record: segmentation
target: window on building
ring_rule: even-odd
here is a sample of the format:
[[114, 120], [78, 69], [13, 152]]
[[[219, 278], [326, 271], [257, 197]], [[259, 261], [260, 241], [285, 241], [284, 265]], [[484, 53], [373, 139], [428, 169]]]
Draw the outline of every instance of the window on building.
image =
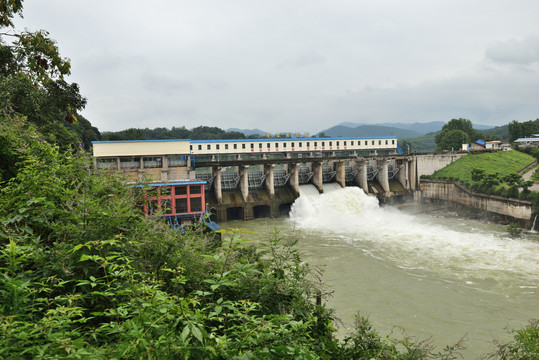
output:
[[278, 143], [275, 143], [275, 148], [278, 148], [279, 147]]
[[259, 148], [261, 149], [263, 145], [262, 143], [259, 143]]
[[388, 140], [385, 140], [385, 145], [388, 145]]
[[330, 146], [332, 146], [332, 142], [330, 140], [329, 145]]
[[381, 140], [378, 140], [378, 145], [381, 145]]
[[298, 147], [301, 148], [302, 146], [302, 142], [299, 142]]
[[185, 186], [175, 186], [175, 194], [176, 196], [181, 195], [186, 195], [187, 193], [187, 187]]
[[161, 209], [160, 208], [161, 213], [166, 214], [172, 214], [172, 200], [170, 199], [160, 199], [160, 203]]
[[207, 146], [207, 150], [211, 150], [211, 144], [208, 144]]
[[395, 144], [395, 140], [392, 140], [392, 144], [394, 145]]
[[293, 141], [291, 144], [292, 149], [293, 148], [295, 147], [295, 143]]
[[375, 145], [375, 141], [373, 139], [372, 141], [372, 145]]
[[315, 143], [314, 141], [314, 146], [317, 147], [318, 146], [316, 141]]
[[175, 212], [178, 213], [187, 213], [188, 211], [187, 202], [187, 198], [176, 198], [175, 201]]
[[218, 144], [216, 144], [216, 150], [219, 150], [220, 149], [220, 145]]
[[143, 160], [143, 167], [146, 168], [161, 168], [162, 166], [162, 158], [160, 157], [144, 157]]
[[117, 158], [97, 158], [96, 161], [97, 169], [117, 169]]
[[310, 142], [307, 142], [306, 145], [308, 147], [310, 147]]
[[193, 146], [191, 144], [190, 146], [190, 151], [194, 150], [193, 149]]
[[271, 143], [267, 143], [267, 148], [269, 149], [271, 145]]
[[286, 148], [287, 147], [287, 143], [285, 143], [287, 142], [283, 143], [283, 148]]
[[123, 169], [135, 169], [140, 168], [140, 158], [136, 157], [131, 157], [133, 158], [120, 158], [120, 168]]
[[323, 148], [325, 146], [325, 142], [322, 142], [321, 145]]
[[246, 145], [244, 142], [242, 145], [242, 149], [246, 149]]
[[191, 185], [190, 188], [190, 194], [201, 194], [201, 186], [199, 185]]
[[228, 144], [225, 144], [225, 150], [228, 150], [229, 146]]
[[250, 145], [251, 149], [254, 149], [254, 143], [251, 143]]
[[202, 145], [198, 145], [198, 150], [202, 150]]
[[[343, 146], [347, 146], [347, 142], [345, 140], [343, 143]], [[353, 141], [352, 144], [353, 146]], [[337, 143], [337, 145], [338, 145], [338, 144]]]
[[171, 155], [167, 156], [168, 167], [187, 166], [187, 156], [177, 155]]
[[366, 141], [365, 140], [364, 145], [368, 145], [368, 141]]
[[236, 150], [237, 148], [237, 144], [233, 144], [233, 149]]
[[202, 202], [200, 197], [195, 197], [197, 198], [190, 198], [191, 212], [201, 212], [202, 210]]

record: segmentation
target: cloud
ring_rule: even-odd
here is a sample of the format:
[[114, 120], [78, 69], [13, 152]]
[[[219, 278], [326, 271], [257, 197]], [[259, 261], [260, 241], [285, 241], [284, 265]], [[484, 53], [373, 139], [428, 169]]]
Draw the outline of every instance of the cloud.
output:
[[539, 37], [534, 36], [530, 36], [520, 40], [516, 39], [511, 39], [504, 42], [499, 42], [488, 47], [485, 53], [485, 57], [495, 63], [521, 65], [530, 65], [539, 62]]
[[178, 93], [193, 93], [194, 85], [190, 82], [179, 79], [175, 73], [161, 73], [157, 74], [151, 73], [143, 73], [140, 77], [142, 83], [146, 90], [154, 92], [158, 92], [162, 94], [172, 95]]

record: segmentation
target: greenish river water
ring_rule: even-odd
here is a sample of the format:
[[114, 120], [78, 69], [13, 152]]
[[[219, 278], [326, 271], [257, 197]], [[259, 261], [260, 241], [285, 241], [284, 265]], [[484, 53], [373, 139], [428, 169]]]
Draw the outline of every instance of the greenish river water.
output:
[[516, 239], [509, 237], [505, 226], [480, 222], [457, 217], [436, 216], [432, 214], [412, 215], [391, 207], [379, 207], [376, 198], [365, 195], [359, 188], [353, 187], [342, 189], [325, 185], [326, 191], [322, 196], [311, 186], [302, 187], [301, 195], [294, 204], [289, 218], [226, 222], [221, 224], [222, 228], [239, 228], [256, 233], [244, 235], [255, 242], [267, 237], [276, 227], [283, 237], [293, 236], [299, 239], [298, 248], [304, 261], [323, 269], [323, 278], [333, 295], [325, 301], [345, 324], [338, 329], [341, 336], [347, 333], [357, 312], [367, 315], [378, 331], [385, 336], [393, 330], [395, 337], [400, 333], [398, 327], [404, 328], [407, 334], [424, 339], [431, 337], [440, 350], [443, 346], [454, 343], [464, 336], [467, 348], [462, 353], [465, 359], [473, 359], [493, 349], [493, 339], [509, 340], [506, 328], [523, 328], [529, 319], [539, 317], [539, 234], [529, 232]]

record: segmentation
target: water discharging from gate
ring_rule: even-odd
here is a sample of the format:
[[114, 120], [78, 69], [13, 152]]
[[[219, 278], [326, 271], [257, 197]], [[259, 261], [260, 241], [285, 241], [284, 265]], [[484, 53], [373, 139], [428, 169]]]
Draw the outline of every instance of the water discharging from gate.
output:
[[353, 322], [354, 314], [358, 312], [368, 316], [378, 330], [387, 335], [394, 326], [401, 326], [410, 334], [425, 339], [432, 335], [434, 343], [440, 346], [454, 343], [466, 335], [467, 348], [463, 353], [465, 359], [472, 359], [492, 349], [492, 339], [510, 339], [504, 327], [523, 328], [529, 319], [539, 317], [539, 242], [537, 233], [527, 233], [523, 238], [511, 239], [502, 225], [489, 224], [460, 218], [426, 215], [410, 215], [390, 207], [379, 208], [377, 199], [355, 187], [339, 188], [332, 184], [324, 184], [324, 195], [311, 186], [301, 186], [301, 195], [292, 206], [290, 219], [278, 219], [247, 223], [236, 226], [265, 233], [272, 227], [280, 228], [282, 235], [288, 231], [300, 239], [298, 245], [303, 259], [313, 265], [323, 266], [324, 280], [335, 295], [327, 303], [337, 311], [336, 315], [350, 327]]

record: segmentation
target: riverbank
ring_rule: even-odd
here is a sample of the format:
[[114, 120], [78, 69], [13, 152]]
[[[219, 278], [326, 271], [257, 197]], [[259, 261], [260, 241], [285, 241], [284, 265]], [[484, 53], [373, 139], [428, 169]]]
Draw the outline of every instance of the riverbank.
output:
[[421, 179], [420, 186], [421, 191], [416, 193], [415, 200], [421, 203], [446, 203], [474, 218], [487, 218], [492, 221], [499, 223], [506, 224], [514, 222], [525, 228], [531, 228], [533, 224], [533, 204], [529, 201], [502, 197], [500, 196], [475, 193], [455, 182], [440, 180]]

